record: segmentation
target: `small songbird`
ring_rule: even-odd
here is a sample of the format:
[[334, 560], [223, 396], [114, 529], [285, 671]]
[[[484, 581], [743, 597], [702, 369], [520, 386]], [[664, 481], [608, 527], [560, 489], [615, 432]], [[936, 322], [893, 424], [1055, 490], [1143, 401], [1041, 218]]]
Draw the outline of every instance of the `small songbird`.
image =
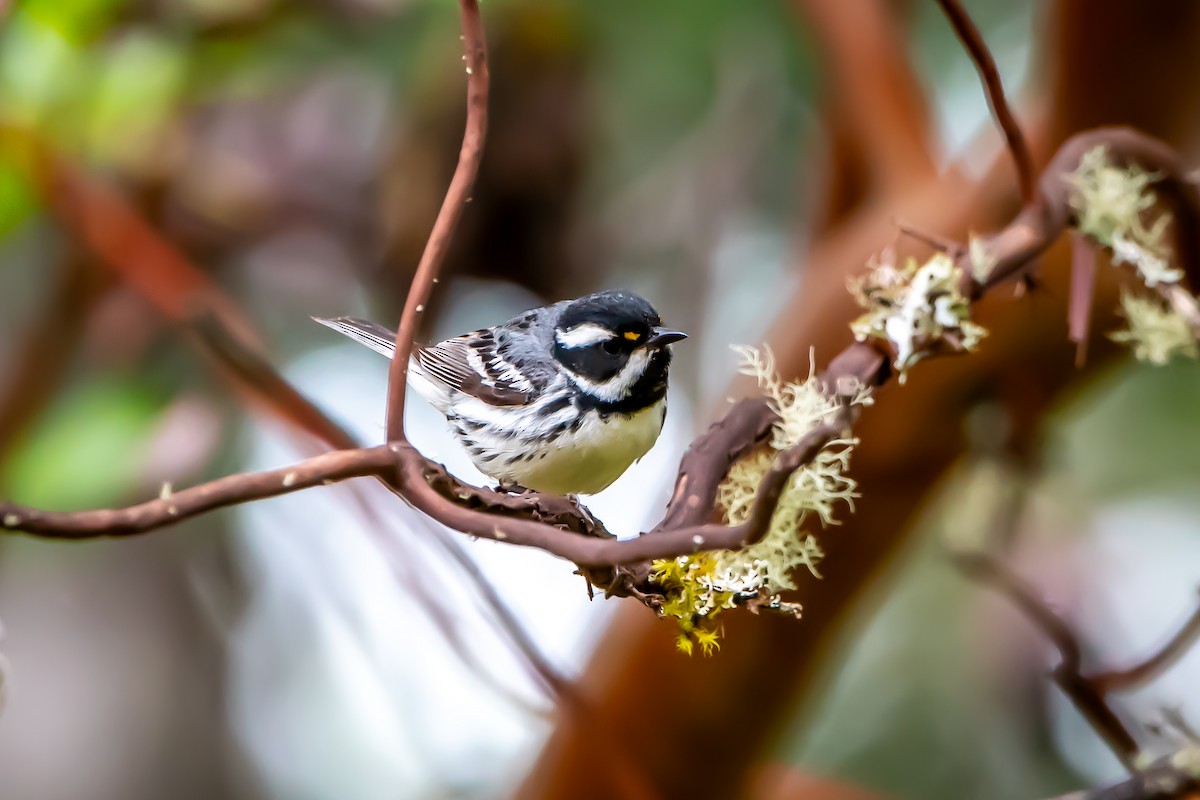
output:
[[[468, 333], [430, 346], [416, 345], [409, 363], [409, 382], [413, 389], [443, 414], [478, 469], [507, 487], [522, 487], [555, 494], [594, 493], [606, 488], [647, 452], [660, 434], [665, 416], [667, 380], [671, 356], [667, 346], [687, 337], [684, 333], [662, 327], [660, 316], [645, 299], [625, 291], [606, 291], [530, 310], [500, 325]], [[382, 325], [351, 317], [314, 319], [391, 358], [396, 335]]]

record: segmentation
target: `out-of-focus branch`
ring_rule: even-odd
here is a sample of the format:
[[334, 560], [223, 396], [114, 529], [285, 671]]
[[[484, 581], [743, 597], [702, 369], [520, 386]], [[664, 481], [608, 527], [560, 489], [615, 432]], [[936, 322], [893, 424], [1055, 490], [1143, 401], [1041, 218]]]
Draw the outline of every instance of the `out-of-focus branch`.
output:
[[1031, 153], [1028, 143], [1009, 105], [994, 58], [975, 25], [957, 0], [937, 0], [976, 67], [984, 84], [985, 93], [994, 117], [1002, 132], [1016, 169], [1021, 198], [1027, 205], [1035, 200], [1035, 175]]
[[257, 399], [300, 429], [314, 435], [327, 446], [338, 449], [355, 449], [359, 442], [309, 400], [278, 371], [258, 348], [249, 346], [211, 314], [197, 314], [183, 324], [184, 328], [198, 340], [204, 352], [214, 358], [219, 366], [225, 369], [243, 385], [252, 388]]
[[1031, 587], [999, 560], [985, 553], [956, 553], [953, 558], [958, 567], [973, 579], [990, 584], [1014, 603], [1045, 636], [1052, 641], [1060, 655], [1060, 663], [1052, 672], [1053, 679], [1128, 769], [1132, 769], [1138, 748], [1132, 734], [1107, 703], [1102, 693], [1083, 676], [1082, 648], [1076, 636], [1067, 623], [1039, 598]]
[[404, 440], [405, 436], [403, 420], [409, 358], [416, 334], [418, 319], [424, 310], [458, 222], [461, 217], [478, 173], [486, 138], [489, 80], [485, 37], [477, 0], [460, 0], [460, 14], [465, 51], [467, 94], [467, 115], [463, 141], [457, 166], [413, 279], [397, 331], [395, 352], [390, 365], [386, 422], [387, 441]]
[[[644, 575], [648, 561], [714, 549], [737, 549], [759, 540], [768, 528], [779, 498], [791, 475], [834, 439], [847, 433], [854, 418], [846, 408], [840, 418], [817, 426], [779, 457], [759, 486], [750, 517], [741, 525], [727, 526], [711, 521], [716, 488], [735, 459], [761, 440], [769, 427], [765, 404], [744, 404], [731, 411], [732, 424], [719, 423], [699, 440], [683, 464], [672, 503], [654, 534], [618, 542], [573, 501], [527, 493], [517, 496], [463, 485], [402, 441], [403, 384], [415, 321], [430, 291], [454, 225], [461, 214], [477, 168], [486, 127], [487, 72], [482, 27], [476, 0], [461, 0], [468, 78], [468, 117], [460, 161], [408, 298], [389, 378], [388, 438], [400, 436], [389, 464], [359, 462], [359, 474], [373, 474], [430, 517], [460, 532], [539, 548], [568, 559], [585, 568], [628, 565], [641, 567], [634, 574]], [[964, 276], [965, 291], [973, 300], [1003, 280], [1023, 275], [1037, 255], [1061, 235], [1071, 217], [1066, 177], [1086, 151], [1104, 143], [1113, 154], [1173, 178], [1176, 189], [1189, 201], [1186, 217], [1200, 220], [1195, 188], [1183, 180], [1177, 157], [1164, 145], [1130, 131], [1107, 129], [1081, 135], [1065, 143], [1042, 177], [1038, 194], [1007, 227], [983, 242], [995, 265], [988, 275], [976, 278], [962, 247], [955, 254]], [[220, 297], [202, 275], [160, 240], [146, 234], [145, 225], [116, 199], [84, 203], [81, 227], [92, 246], [112, 259], [121, 245], [150, 252], [129, 260], [129, 278], [175, 319], [187, 314], [186, 300], [208, 296], [213, 308], [220, 307]], [[12, 508], [12, 527], [36, 534], [79, 536], [139, 532], [172, 523], [176, 513], [148, 504], [123, 511], [55, 514]], [[885, 384], [891, 376], [890, 359], [873, 344], [855, 343], [833, 358], [821, 379], [828, 394], [843, 397]], [[235, 476], [190, 490], [188, 514], [279, 493], [279, 487]], [[261, 377], [263, 365], [226, 346], [209, 333], [211, 349], [237, 368]], [[988, 83], [990, 58], [973, 27], [959, 19], [957, 24]], [[98, 188], [78, 182], [72, 172], [58, 168], [58, 180], [76, 184], [67, 199], [94, 194]], [[943, 6], [954, 20], [962, 14], [951, 1]], [[344, 458], [350, 453], [384, 455], [378, 450], [342, 451]], [[100, 519], [111, 519], [114, 529], [106, 531]], [[564, 535], [564, 529], [587, 536]]]
[[62, 267], [45, 307], [38, 309], [27, 329], [14, 346], [11, 364], [0, 392], [0, 461], [25, 428], [45, 407], [50, 396], [58, 386], [96, 305], [112, 282], [89, 267], [82, 254], [74, 247], [62, 255]]
[[1094, 675], [1089, 678], [1089, 682], [1101, 693], [1124, 691], [1136, 688], [1155, 678], [1171, 666], [1189, 650], [1200, 636], [1200, 608], [1197, 608], [1183, 626], [1152, 655], [1140, 663], [1124, 669]]
[[1052, 678], [1131, 772], [1137, 772], [1136, 759], [1139, 750], [1135, 739], [1108, 702], [1107, 694], [1135, 688], [1151, 680], [1181, 657], [1200, 635], [1200, 607], [1196, 610], [1179, 631], [1147, 659], [1128, 669], [1085, 675], [1081, 645], [1077, 636], [1067, 623], [1038, 596], [1035, 590], [999, 559], [987, 553], [953, 553], [953, 561], [968, 576], [992, 586], [1017, 606], [1036, 628], [1052, 642], [1060, 655], [1060, 662], [1052, 671]]
[[831, 114], [840, 122], [854, 149], [862, 153], [864, 171], [884, 196], [895, 197], [914, 182], [932, 176], [936, 170], [932, 149], [934, 138], [923, 91], [908, 55], [905, 36], [897, 16], [897, 3], [880, 0], [792, 0], [791, 7], [812, 29], [814, 45], [820, 49], [831, 86], [828, 94]]
[[309, 434], [337, 449], [357, 446], [352, 437], [285, 382], [267, 360], [252, 324], [233, 301], [174, 245], [160, 234], [120, 192], [77, 169], [30, 132], [7, 129], [0, 131], [0, 141], [25, 158], [49, 206], [98, 262], [108, 267], [168, 319], [186, 329], [195, 331], [206, 352], [238, 379], [238, 385], [251, 391], [263, 404]]
[[[460, 532], [542, 549], [586, 567], [630, 565], [712, 549], [737, 549], [760, 539], [767, 529], [779, 498], [791, 475], [850, 427], [850, 416], [818, 426], [782, 455], [761, 482], [750, 517], [742, 525], [730, 526], [709, 522], [716, 489], [732, 461], [762, 439], [769, 418], [761, 401], [736, 405], [727, 417], [697, 441], [683, 464], [670, 509], [653, 534], [619, 542], [571, 501], [530, 492], [518, 496], [464, 485], [404, 443], [392, 447], [394, 473], [385, 474], [384, 465], [371, 460], [370, 468], [404, 498], [432, 518]], [[1176, 189], [1191, 198], [1185, 212], [1200, 208], [1195, 189], [1181, 177], [1179, 160], [1168, 147], [1132, 131], [1108, 128], [1083, 134], [1065, 143], [1040, 182], [1040, 202], [1025, 207], [1010, 225], [983, 241], [996, 265], [981, 282], [973, 278], [961, 247], [957, 259], [968, 284], [965, 292], [975, 299], [1004, 280], [1021, 276], [1037, 255], [1062, 234], [1071, 216], [1066, 178], [1085, 152], [1103, 142], [1115, 157], [1135, 161], [1173, 181]], [[834, 357], [821, 378], [828, 394], [841, 396], [886, 383], [891, 376], [890, 359], [870, 344], [856, 342]], [[40, 535], [54, 536], [60, 530], [70, 537], [110, 535], [98, 519], [120, 521], [120, 533], [138, 532], [173, 523], [175, 517], [140, 508], [135, 517], [121, 516], [127, 512], [79, 512], [115, 516], [37, 515], [38, 526], [4, 525]], [[276, 494], [257, 483], [241, 484], [224, 482], [215, 507]], [[189, 514], [205, 511], [201, 490]], [[17, 517], [28, 522], [32, 510], [18, 512]], [[564, 535], [563, 527], [588, 536]], [[382, 457], [378, 449], [356, 451]], [[1184, 214], [1188, 219], [1200, 219], [1200, 213]], [[130, 520], [137, 520], [136, 530], [129, 530]]]
[[[879, 392], [875, 407], [864, 412], [852, 470], [865, 499], [837, 536], [828, 539], [823, 581], [802, 583], [794, 596], [805, 603], [805, 622], [797, 627], [775, 617], [731, 616], [726, 623], [731, 644], [717, 659], [672, 659], [672, 638], [632, 608], [621, 613], [609, 638], [621, 647], [601, 648], [588, 669], [588, 679], [609, 718], [630, 720], [651, 707], [662, 710], [659, 737], [663, 747], [645, 762], [659, 784], [689, 794], [745, 795], [744, 777], [795, 715], [797, 700], [810, 701], [825, 672], [819, 665], [840, 640], [851, 609], [903, 542], [926, 492], [962, 452], [962, 410], [979, 394], [1012, 387], [1014, 423], [1021, 442], [1030, 440], [1041, 415], [1059, 393], [1080, 379], [1047, 343], [1061, 326], [1061, 315], [1050, 313], [1048, 299], [1066, 294], [1058, 269], [1045, 279], [1055, 292], [1041, 295], [1040, 302], [1005, 315], [1004, 298], [996, 296], [977, 312], [992, 333], [977, 355], [932, 365], [901, 391]], [[1111, 120], [1133, 119], [1174, 143], [1191, 141], [1196, 112], [1187, 102], [1192, 81], [1162, 80], [1163, 75], [1200, 76], [1198, 71], [1180, 69], [1200, 57], [1195, 26], [1173, 26], [1163, 49], [1161, 19], [1114, 0], [1058, 0], [1049, 7], [1074, 10], [1068, 30], [1078, 43], [1067, 59], [1088, 62], [1042, 104], [1032, 132], [1039, 163], [1069, 134]], [[855, 312], [844, 281], [894, 237], [896, 214], [929, 230], [954, 233], [965, 242], [968, 231], [995, 230], [1012, 212], [1014, 201], [1002, 162], [976, 182], [957, 170], [911, 186], [887, 209], [858, 204], [808, 249], [805, 281], [781, 310], [767, 335], [785, 377], [806, 374], [813, 346], [818, 354], [838, 352], [850, 337], [845, 323]], [[588, 766], [595, 736], [564, 728], [556, 733], [523, 787], [522, 797], [608, 797], [609, 786], [581, 792], [576, 777]], [[695, 754], [726, 733], [728, 719], [738, 718], [748, 707], [756, 710], [757, 727], [730, 741], [695, 771]], [[706, 686], [706, 716], [695, 716], [690, 696], [673, 696], [677, 686]], [[1087, 120], [1060, 127], [1064, 107], [1080, 107], [1087, 99], [1104, 98], [1087, 109]], [[1139, 47], [1149, 58], [1116, 62], [1107, 55], [1116, 48]], [[1133, 69], [1138, 81], [1096, 80], [1095, 76]], [[1196, 250], [1181, 248], [1185, 267], [1196, 266]], [[1058, 55], [1057, 41], [1048, 38], [1036, 47]], [[1106, 50], [1094, 49], [1097, 33], [1113, 45]], [[1061, 264], [1060, 252], [1053, 252], [1042, 265]], [[768, 683], [760, 678], [767, 673], [781, 678]], [[1124, 28], [1137, 34], [1126, 42]]]

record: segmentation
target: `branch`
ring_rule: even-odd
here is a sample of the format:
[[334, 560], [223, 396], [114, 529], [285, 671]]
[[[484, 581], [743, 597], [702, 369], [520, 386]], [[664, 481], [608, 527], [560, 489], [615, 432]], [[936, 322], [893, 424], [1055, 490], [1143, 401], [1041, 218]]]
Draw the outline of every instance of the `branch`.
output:
[[[580, 517], [591, 520], [570, 500], [531, 493], [512, 495], [464, 486], [405, 442], [323, 454], [294, 465], [270, 471], [232, 475], [174, 493], [166, 490], [160, 499], [123, 509], [70, 512], [49, 512], [0, 501], [0, 529], [17, 530], [44, 538], [79, 539], [133, 535], [158, 529], [211, 510], [356, 477], [377, 476], [389, 484], [395, 492], [430, 517], [460, 532], [543, 550], [583, 566], [617, 566], [715, 549], [736, 549], [760, 540], [768, 528], [776, 503], [790, 476], [845, 430], [845, 422], [819, 425], [781, 456], [760, 485], [750, 517], [742, 525], [698, 524], [627, 540], [617, 540], [593, 522], [594, 530], [577, 523]], [[562, 528], [573, 522], [579, 532], [595, 532], [593, 536], [574, 535]], [[466, 504], [479, 503], [486, 511]]]
[[194, 263], [146, 219], [122, 193], [78, 169], [30, 131], [0, 125], [0, 142], [25, 164], [47, 205], [98, 261], [110, 269], [169, 321], [196, 333], [204, 350], [239, 380], [238, 386], [249, 389], [273, 412], [332, 447], [347, 449], [357, 446], [352, 437], [280, 377], [262, 353], [260, 340], [246, 314]]
[[[846, 434], [853, 420], [849, 409], [809, 432], [791, 449], [781, 454], [759, 485], [751, 515], [742, 525], [726, 526], [713, 522], [715, 494], [733, 461], [763, 440], [775, 419], [764, 400], [743, 402], [695, 443], [683, 461], [672, 502], [653, 534], [619, 541], [572, 499], [526, 493], [515, 495], [466, 485], [413, 449], [403, 438], [402, 412], [407, 363], [416, 324], [477, 171], [486, 127], [487, 70], [482, 27], [476, 0], [460, 0], [468, 69], [468, 112], [460, 160], [406, 302], [389, 379], [388, 432], [390, 447], [338, 451], [284, 470], [219, 479], [168, 499], [116, 511], [56, 513], [3, 505], [3, 527], [55, 538], [126, 535], [155, 529], [213, 508], [271, 496], [325, 481], [371, 474], [429, 517], [460, 532], [537, 548], [570, 560], [585, 569], [630, 566], [632, 573], [645, 575], [649, 561], [716, 549], [737, 549], [757, 541], [765, 534], [787, 480], [833, 440]], [[1065, 175], [1075, 169], [1081, 156], [1097, 144], [1105, 144], [1116, 157], [1135, 161], [1162, 175], [1176, 188], [1185, 218], [1200, 219], [1200, 204], [1195, 187], [1186, 182], [1178, 157], [1166, 145], [1131, 131], [1105, 128], [1075, 137], [1065, 143], [1042, 177], [1038, 194], [1003, 231], [982, 241], [996, 265], [980, 282], [971, 277], [966, 248], [958, 247], [953, 255], [964, 276], [964, 293], [973, 300], [1005, 279], [1025, 275], [1034, 257], [1056, 240], [1072, 217]], [[842, 396], [884, 385], [892, 375], [889, 356], [872, 344], [855, 343], [834, 358], [820, 380], [827, 394]], [[163, 296], [143, 254], [132, 280], [141, 280], [145, 292], [156, 297], [169, 315], [182, 316], [181, 297], [210, 294], [196, 272], [151, 237], [152, 251], [191, 291], [174, 286]], [[217, 338], [209, 347], [243, 373], [262, 378], [263, 364], [225, 348]], [[92, 219], [86, 227], [97, 247], [114, 253], [114, 233]], [[116, 216], [129, 230], [128, 212]], [[624, 592], [645, 599], [634, 587], [626, 587]], [[121, 205], [108, 202], [99, 206], [111, 211]], [[952, 17], [957, 5], [945, 5]], [[1200, 254], [1199, 238], [1191, 254]], [[970, 27], [964, 35], [978, 37]]]
[[1030, 148], [1008, 103], [999, 73], [992, 55], [977, 28], [957, 0], [936, 0], [947, 17], [975, 65], [984, 84], [985, 94], [992, 112], [1003, 134], [1017, 173], [1021, 199], [1028, 205], [1035, 200], [1035, 176]]
[[[1032, 588], [996, 557], [986, 553], [954, 553], [951, 559], [968, 576], [991, 585], [1017, 606], [1030, 622], [1054, 644], [1060, 655], [1060, 662], [1052, 671], [1052, 678], [1128, 769], [1136, 774], [1136, 758], [1139, 752], [1137, 742], [1106, 699], [1109, 693], [1135, 688], [1154, 678], [1180, 658], [1200, 635], [1200, 607], [1196, 610], [1180, 630], [1150, 657], [1130, 668], [1088, 676], [1084, 671], [1082, 660], [1083, 649], [1077, 636], [1066, 622], [1041, 599]], [[1158, 795], [1128, 795], [1134, 797]]]
[[27, 329], [16, 342], [11, 364], [0, 392], [0, 459], [7, 455], [27, 426], [43, 412], [65, 375], [94, 310], [111, 288], [111, 279], [92, 268], [78, 248], [68, 247], [61, 257], [60, 272], [44, 307], [37, 309], [29, 321]]
[[118, 510], [97, 510], [73, 512], [48, 512], [0, 500], [0, 528], [55, 539], [82, 539], [129, 536], [152, 531], [219, 508], [285, 494], [316, 486], [379, 473], [391, 466], [395, 457], [386, 445], [373, 448], [335, 451], [317, 456], [295, 465], [269, 471], [231, 475], [174, 493], [167, 484], [158, 499]]
[[937, 173], [932, 147], [936, 138], [931, 128], [926, 97], [909, 55], [908, 41], [895, 3], [884, 0], [792, 0], [791, 7], [810, 26], [814, 45], [821, 49], [822, 62], [828, 76], [829, 128], [848, 140], [848, 145], [864, 162], [859, 168], [885, 197], [896, 197], [906, 188]]
[[457, 166], [414, 276], [397, 331], [395, 351], [390, 365], [386, 422], [387, 441], [405, 440], [403, 420], [409, 358], [416, 334], [418, 318], [424, 311], [439, 271], [445, 259], [451, 238], [464, 209], [478, 172], [486, 136], [489, 81], [485, 38], [477, 0], [460, 0], [460, 13], [465, 51], [467, 82], [467, 103], [465, 132]]
[[1128, 668], [1095, 675], [1090, 678], [1091, 683], [1102, 693], [1130, 690], [1149, 682], [1173, 665], [1200, 637], [1200, 606], [1170, 639], [1161, 646], [1158, 651], [1140, 663]]
[[[336, 480], [371, 473], [428, 516], [460, 532], [541, 549], [587, 568], [632, 565], [714, 549], [736, 549], [757, 541], [765, 533], [779, 497], [791, 474], [811, 460], [826, 444], [846, 432], [852, 420], [848, 416], [812, 430], [790, 450], [782, 454], [760, 484], [750, 518], [740, 525], [727, 526], [712, 522], [714, 496], [731, 463], [763, 439], [774, 417], [763, 400], [741, 402], [694, 444], [683, 462], [670, 508], [652, 535], [618, 541], [573, 500], [529, 492], [516, 495], [470, 486], [455, 479], [405, 442], [393, 442], [391, 449], [343, 450], [290, 468]], [[1079, 135], [1065, 143], [1041, 179], [1041, 201], [1022, 210], [1010, 225], [984, 242], [997, 264], [982, 283], [972, 280], [962, 247], [957, 255], [973, 300], [1003, 281], [1023, 275], [1033, 259], [1063, 232], [1071, 215], [1065, 177], [1091, 147], [1103, 142], [1117, 157], [1134, 160], [1176, 182], [1191, 200], [1188, 219], [1200, 219], [1200, 201], [1181, 179], [1178, 159], [1167, 146], [1129, 130], [1104, 129]], [[166, 512], [167, 505], [151, 503], [121, 511], [52, 513], [9, 507], [5, 527], [52, 538], [78, 538], [136, 533], [171, 524], [182, 517]], [[820, 380], [828, 394], [853, 394], [860, 387], [880, 387], [892, 377], [889, 359], [871, 344], [855, 343], [833, 358]], [[237, 475], [189, 490], [188, 517], [212, 508], [284, 493], [278, 481], [242, 483]], [[354, 463], [343, 473], [323, 474], [329, 463], [319, 459], [340, 456]], [[286, 486], [289, 491], [311, 483]], [[286, 471], [263, 474], [281, 477]]]
[[777, 418], [764, 398], [744, 398], [737, 403], [701, 437], [692, 443], [682, 457], [673, 493], [663, 518], [653, 532], [706, 522], [714, 506], [718, 488], [732, 464], [753, 448], [767, 439]]

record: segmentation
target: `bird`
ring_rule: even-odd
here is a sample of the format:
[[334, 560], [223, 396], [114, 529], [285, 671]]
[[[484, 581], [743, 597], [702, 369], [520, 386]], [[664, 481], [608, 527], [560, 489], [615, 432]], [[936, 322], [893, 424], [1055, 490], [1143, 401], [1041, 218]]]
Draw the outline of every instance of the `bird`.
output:
[[[409, 385], [446, 418], [453, 434], [478, 469], [508, 491], [532, 490], [557, 495], [594, 494], [608, 487], [651, 448], [663, 430], [672, 344], [687, 338], [687, 333], [663, 327], [660, 315], [648, 301], [628, 291], [608, 290], [531, 309], [495, 327], [480, 329], [430, 345], [415, 344], [409, 362]], [[396, 333], [381, 324], [349, 316], [313, 319], [392, 359]]]

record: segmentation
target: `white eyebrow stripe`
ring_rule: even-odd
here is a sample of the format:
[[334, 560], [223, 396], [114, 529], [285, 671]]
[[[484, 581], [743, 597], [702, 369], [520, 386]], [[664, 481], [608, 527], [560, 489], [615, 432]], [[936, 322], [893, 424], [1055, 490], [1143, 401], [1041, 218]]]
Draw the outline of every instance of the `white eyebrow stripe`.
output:
[[565, 331], [558, 331], [555, 336], [559, 344], [565, 348], [572, 349], [589, 346], [613, 339], [616, 335], [613, 331], [593, 323], [583, 323]]

